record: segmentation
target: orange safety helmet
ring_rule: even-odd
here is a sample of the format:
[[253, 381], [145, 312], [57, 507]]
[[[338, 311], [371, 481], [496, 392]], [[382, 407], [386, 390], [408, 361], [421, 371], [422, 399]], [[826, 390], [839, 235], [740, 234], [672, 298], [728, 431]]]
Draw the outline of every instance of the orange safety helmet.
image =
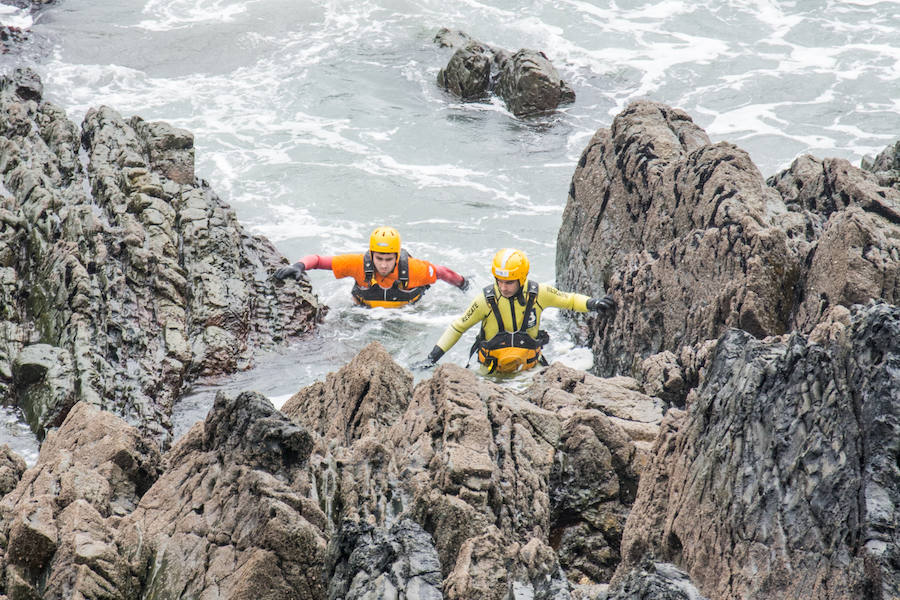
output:
[[495, 255], [492, 262], [492, 273], [496, 279], [507, 281], [518, 280], [524, 288], [529, 269], [529, 262], [524, 252], [516, 249], [505, 248], [498, 251]]
[[397, 230], [391, 227], [379, 227], [374, 230], [370, 237], [369, 250], [373, 252], [388, 253], [399, 253], [401, 248], [401, 241], [400, 236]]

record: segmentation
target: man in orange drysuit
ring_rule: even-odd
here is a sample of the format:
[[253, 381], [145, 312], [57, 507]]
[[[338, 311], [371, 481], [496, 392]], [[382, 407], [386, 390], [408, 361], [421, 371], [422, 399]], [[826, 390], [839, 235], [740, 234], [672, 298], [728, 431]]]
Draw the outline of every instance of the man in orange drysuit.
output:
[[336, 278], [352, 277], [356, 282], [352, 291], [353, 298], [359, 304], [371, 307], [397, 308], [418, 301], [428, 287], [439, 279], [466, 291], [470, 285], [464, 277], [446, 267], [410, 257], [401, 247], [399, 232], [389, 227], [378, 227], [370, 236], [369, 251], [364, 254], [346, 254], [331, 256], [309, 255], [290, 266], [278, 268], [273, 275], [278, 279], [293, 278], [298, 279], [308, 269], [330, 269]]

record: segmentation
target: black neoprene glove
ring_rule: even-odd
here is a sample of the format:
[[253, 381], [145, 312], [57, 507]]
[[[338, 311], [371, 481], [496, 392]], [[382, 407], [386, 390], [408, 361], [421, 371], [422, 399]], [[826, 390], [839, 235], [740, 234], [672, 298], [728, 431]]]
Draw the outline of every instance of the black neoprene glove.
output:
[[417, 369], [425, 369], [434, 367], [438, 360], [443, 356], [444, 352], [439, 346], [435, 345], [427, 357], [427, 358], [412, 365], [412, 368]]
[[586, 303], [587, 309], [593, 311], [598, 311], [603, 312], [611, 310], [616, 307], [616, 303], [610, 295], [606, 295], [602, 298], [590, 298]]
[[468, 290], [470, 286], [469, 278], [463, 277], [461, 283], [457, 286], [460, 290], [464, 292]]
[[290, 277], [299, 280], [301, 276], [306, 270], [304, 263], [299, 261], [290, 266], [280, 268], [275, 271], [274, 276], [277, 279], [282, 280]]

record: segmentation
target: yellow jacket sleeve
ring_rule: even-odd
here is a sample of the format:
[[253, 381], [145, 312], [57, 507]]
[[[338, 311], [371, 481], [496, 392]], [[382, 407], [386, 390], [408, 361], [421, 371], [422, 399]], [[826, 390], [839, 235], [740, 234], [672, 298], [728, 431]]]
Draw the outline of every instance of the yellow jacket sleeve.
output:
[[436, 345], [446, 352], [459, 340], [463, 333], [473, 326], [482, 322], [491, 312], [491, 310], [482, 292], [472, 302], [463, 315], [452, 322], [450, 326], [446, 329], [439, 339]]
[[553, 307], [563, 309], [574, 310], [578, 312], [587, 312], [587, 308], [586, 304], [590, 296], [576, 293], [562, 292], [551, 286], [542, 283], [539, 287], [537, 302], [542, 308]]

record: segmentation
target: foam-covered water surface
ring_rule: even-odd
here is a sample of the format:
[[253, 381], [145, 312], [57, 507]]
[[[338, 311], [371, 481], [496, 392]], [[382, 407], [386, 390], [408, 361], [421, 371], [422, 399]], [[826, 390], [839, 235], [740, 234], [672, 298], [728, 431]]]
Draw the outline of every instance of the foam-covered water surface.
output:
[[[149, 120], [165, 120], [195, 134], [197, 174], [208, 181], [252, 231], [268, 236], [291, 261], [309, 253], [330, 254], [363, 250], [370, 230], [381, 223], [398, 227], [411, 253], [475, 277], [468, 295], [438, 281], [418, 306], [401, 311], [363, 311], [349, 302], [350, 281], [335, 280], [328, 271], [309, 273], [316, 290], [333, 309], [318, 333], [279, 354], [266, 356], [258, 371], [239, 376], [240, 385], [268, 387], [269, 364], [291, 365], [272, 395], [282, 397], [336, 369], [373, 339], [384, 343], [403, 365], [424, 356], [447, 324], [465, 309], [473, 292], [489, 281], [488, 260], [499, 247], [516, 246], [528, 252], [536, 280], [555, 280], [555, 244], [570, 180], [579, 156], [594, 132], [636, 98], [649, 98], [686, 110], [714, 141], [729, 141], [747, 150], [765, 176], [773, 175], [802, 153], [846, 158], [855, 164], [896, 140], [900, 131], [900, 1], [648, 0], [518, 2], [511, 0], [284, 0], [258, 1], [70, 0], [41, 10], [32, 28], [54, 44], [49, 58], [35, 66], [43, 78], [46, 95], [78, 122], [90, 107], [105, 104]], [[440, 27], [462, 30], [486, 43], [510, 50], [526, 47], [544, 51], [577, 94], [576, 102], [551, 115], [525, 120], [515, 119], [500, 102], [463, 103], [438, 89], [434, 80], [453, 52], [432, 43]], [[548, 312], [545, 318], [555, 340], [548, 353], [582, 367], [591, 364], [571, 343], [565, 322]], [[444, 360], [464, 364], [473, 331]]]

